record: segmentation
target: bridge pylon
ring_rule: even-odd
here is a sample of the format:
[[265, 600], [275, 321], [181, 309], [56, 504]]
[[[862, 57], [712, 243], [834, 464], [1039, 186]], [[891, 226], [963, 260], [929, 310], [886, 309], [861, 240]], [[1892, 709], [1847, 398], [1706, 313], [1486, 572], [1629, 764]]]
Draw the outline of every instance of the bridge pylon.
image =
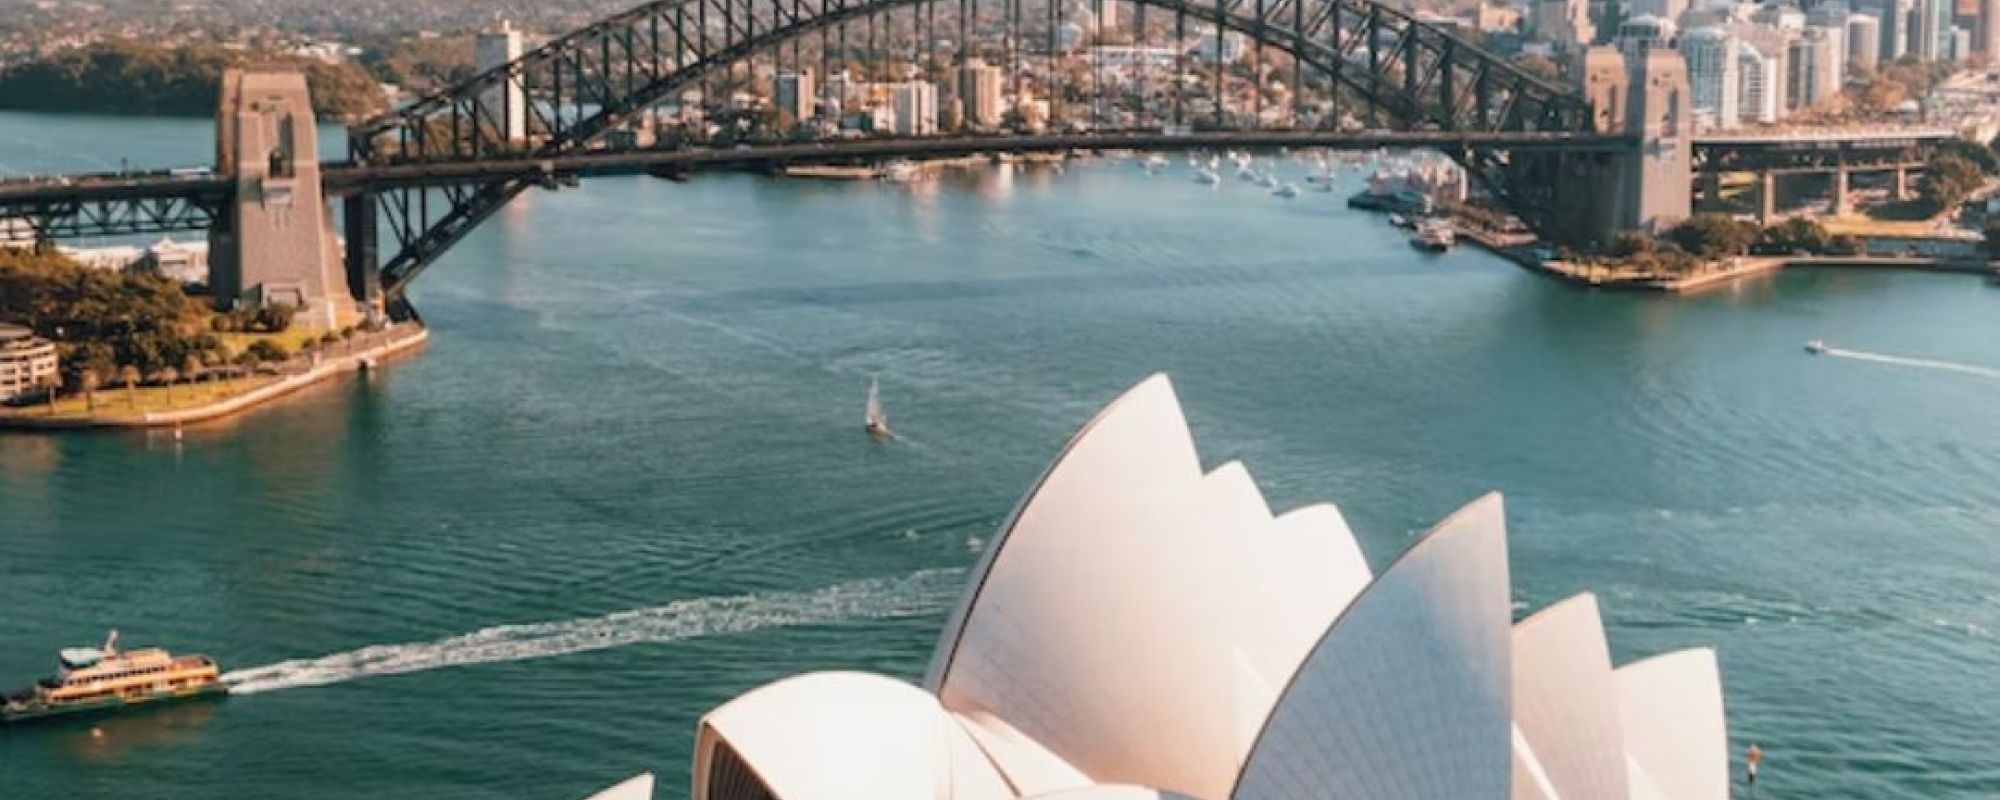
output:
[[217, 119], [218, 173], [235, 184], [234, 198], [210, 232], [210, 283], [219, 309], [285, 304], [296, 307], [296, 323], [319, 329], [335, 329], [355, 319], [355, 306], [341, 276], [341, 260], [322, 188], [314, 112], [303, 73], [229, 70], [223, 76]]
[[1573, 226], [1562, 238], [1580, 242], [1608, 243], [1617, 233], [1630, 230], [1662, 231], [1689, 217], [1692, 207], [1693, 117], [1686, 62], [1678, 52], [1661, 49], [1628, 56], [1611, 47], [1594, 47], [1584, 53], [1581, 73], [1584, 91], [1594, 110], [1593, 128], [1600, 133], [1634, 136], [1639, 146], [1634, 152], [1566, 157], [1565, 186], [1589, 187], [1588, 191], [1564, 192], [1558, 198], [1563, 211], [1557, 216]]

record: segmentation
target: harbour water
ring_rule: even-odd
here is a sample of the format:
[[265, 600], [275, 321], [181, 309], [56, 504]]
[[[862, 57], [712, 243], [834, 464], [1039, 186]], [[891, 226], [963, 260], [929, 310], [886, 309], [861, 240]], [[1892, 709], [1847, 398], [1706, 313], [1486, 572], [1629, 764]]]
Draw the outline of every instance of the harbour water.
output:
[[[856, 668], [916, 676], [975, 553], [1068, 434], [1123, 388], [1156, 370], [1173, 374], [1206, 460], [1246, 462], [1279, 510], [1323, 498], [1339, 503], [1378, 568], [1436, 519], [1489, 488], [1508, 494], [1516, 598], [1525, 610], [1588, 588], [1599, 593], [1619, 661], [1693, 644], [1719, 647], [1735, 749], [1762, 744], [1761, 798], [1976, 798], [2000, 795], [2000, 372], [2000, 290], [1959, 276], [1802, 270], [1691, 298], [1591, 293], [1535, 277], [1475, 251], [1420, 255], [1379, 219], [1341, 208], [1346, 191], [1282, 200], [1248, 184], [1197, 185], [1180, 165], [1150, 179], [1131, 161], [1104, 160], [1068, 169], [966, 172], [929, 184], [823, 183], [716, 174], [683, 185], [635, 177], [531, 194], [476, 232], [420, 280], [414, 298], [435, 333], [427, 351], [368, 378], [336, 382], [221, 426], [171, 433], [0, 437], [0, 676], [11, 685], [44, 673], [57, 647], [93, 642], [114, 625], [131, 641], [214, 654], [250, 692], [219, 703], [0, 731], [0, 796], [73, 800], [135, 796], [568, 800], [645, 769], [660, 772], [664, 797], [683, 797], [693, 726], [700, 713], [749, 687], [807, 669]], [[13, 172], [197, 163], [209, 153], [207, 121], [0, 116], [0, 165]], [[861, 431], [862, 400], [873, 376], [902, 440], [878, 445]], [[1807, 356], [1808, 339], [1824, 339], [1842, 355]], [[25, 141], [61, 137], [73, 147], [36, 149]]]

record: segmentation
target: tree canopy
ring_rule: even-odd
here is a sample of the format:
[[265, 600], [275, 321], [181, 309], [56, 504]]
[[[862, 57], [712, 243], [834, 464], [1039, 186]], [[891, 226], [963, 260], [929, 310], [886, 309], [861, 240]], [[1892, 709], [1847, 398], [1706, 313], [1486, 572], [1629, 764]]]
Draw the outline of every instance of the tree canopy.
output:
[[0, 72], [0, 109], [187, 115], [213, 115], [217, 106], [222, 71], [229, 66], [296, 68], [305, 73], [317, 113], [323, 118], [342, 118], [376, 113], [386, 108], [386, 98], [373, 76], [353, 64], [331, 64], [315, 59], [229, 50], [207, 45], [168, 47], [135, 40], [111, 40], [17, 63]]
[[24, 325], [57, 343], [65, 364], [104, 376], [115, 375], [120, 365], [133, 365], [147, 373], [185, 362], [187, 358], [221, 346], [217, 338], [204, 331], [202, 304], [184, 294], [176, 282], [158, 275], [89, 269], [60, 254], [0, 249], [0, 321]]
[[1985, 175], [1977, 164], [1956, 153], [1945, 152], [1934, 157], [1925, 167], [1925, 173], [1919, 187], [1919, 195], [1936, 211], [1945, 211], [1956, 207], [1983, 184]]

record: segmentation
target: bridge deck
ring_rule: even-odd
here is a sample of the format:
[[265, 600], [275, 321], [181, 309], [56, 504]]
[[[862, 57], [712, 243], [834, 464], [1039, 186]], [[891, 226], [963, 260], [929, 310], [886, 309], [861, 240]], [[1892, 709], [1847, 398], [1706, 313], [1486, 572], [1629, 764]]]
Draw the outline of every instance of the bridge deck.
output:
[[[1196, 148], [1272, 149], [1281, 147], [1362, 150], [1385, 148], [1435, 148], [1449, 150], [1483, 148], [1618, 152], [1634, 146], [1626, 137], [1570, 133], [1486, 133], [1443, 131], [1392, 132], [1274, 131], [1232, 131], [1173, 134], [1149, 131], [1116, 133], [964, 136], [835, 140], [793, 144], [629, 150], [596, 150], [549, 158], [523, 157], [381, 165], [330, 162], [323, 165], [322, 178], [327, 191], [341, 193], [365, 188], [458, 184], [550, 174], [588, 176], [638, 173], [652, 167], [679, 168], [689, 171], [910, 158], [951, 157], [987, 152], [1055, 152], [1075, 150], [1176, 150]], [[182, 197], [225, 197], [235, 189], [228, 179], [209, 173], [178, 170], [140, 173], [103, 173], [44, 178], [0, 180], [0, 211], [29, 205]]]

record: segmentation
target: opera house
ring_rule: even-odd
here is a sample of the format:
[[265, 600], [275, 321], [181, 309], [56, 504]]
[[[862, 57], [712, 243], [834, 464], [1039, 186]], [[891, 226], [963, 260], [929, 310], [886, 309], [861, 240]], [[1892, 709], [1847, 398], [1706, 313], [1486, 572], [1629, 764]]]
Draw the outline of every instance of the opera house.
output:
[[1338, 798], [1342, 800], [1725, 800], [1730, 792], [1726, 732], [1718, 666], [1711, 649], [1684, 650], [1613, 668], [1594, 597], [1581, 594], [1514, 622], [1502, 501], [1490, 494], [1445, 519], [1380, 573], [1372, 572], [1338, 509], [1318, 504], [1274, 515], [1240, 463], [1204, 472], [1169, 380], [1156, 375], [1114, 402], [1076, 436], [995, 536], [946, 625], [923, 683], [849, 672], [807, 674], [757, 688], [708, 713], [699, 724], [693, 768], [693, 800], [1082, 800]]

